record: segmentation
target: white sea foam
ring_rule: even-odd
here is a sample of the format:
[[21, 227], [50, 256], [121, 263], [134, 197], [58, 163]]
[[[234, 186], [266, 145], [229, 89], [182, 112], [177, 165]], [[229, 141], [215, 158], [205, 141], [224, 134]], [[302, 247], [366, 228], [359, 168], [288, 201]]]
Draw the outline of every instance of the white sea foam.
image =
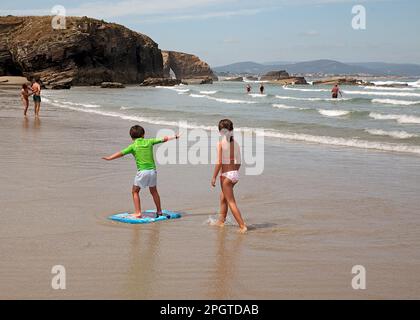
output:
[[297, 88], [293, 87], [283, 86], [283, 89], [288, 90], [296, 91], [309, 92], [329, 92], [332, 90], [324, 89], [311, 89]]
[[179, 93], [186, 93], [192, 90], [188, 89], [180, 89], [179, 86], [157, 86], [154, 88], [166, 89], [178, 92]]
[[243, 81], [245, 83], [254, 83], [258, 84], [263, 83], [267, 83], [270, 81], [255, 80], [251, 80], [244, 78]]
[[216, 94], [218, 91], [200, 91], [201, 94], [210, 95]]
[[294, 109], [303, 110], [307, 110], [307, 108], [297, 107], [296, 106], [292, 106], [281, 104], [274, 104], [272, 105], [274, 108], [283, 109]]
[[376, 85], [407, 85], [414, 88], [420, 88], [420, 80], [418, 80], [414, 82], [410, 82], [392, 81], [374, 81], [371, 83], [374, 83]]
[[[264, 130], [264, 136], [268, 137], [305, 142], [328, 145], [366, 149], [395, 152], [411, 153], [420, 155], [420, 146], [413, 146], [397, 144], [372, 142], [356, 139], [352, 139], [338, 138], [326, 136], [318, 136], [295, 133], [286, 133], [270, 130]], [[66, 108], [71, 110], [100, 115], [104, 116], [120, 118], [120, 119], [147, 123], [159, 125], [173, 126], [176, 127], [181, 124], [177, 122], [143, 117], [124, 115], [119, 113], [102, 111], [95, 109], [80, 108], [49, 101], [51, 100], [43, 99], [47, 102], [58, 107]], [[216, 126], [205, 126], [192, 123], [188, 123], [184, 128], [189, 129], [215, 130]], [[239, 128], [235, 129], [244, 132], [255, 132], [263, 129], [253, 128]]]
[[413, 105], [420, 104], [420, 101], [413, 101], [403, 100], [385, 99], [374, 99], [373, 98], [372, 103], [387, 104], [405, 106], [409, 106]]
[[298, 97], [282, 96], [276, 95], [276, 98], [284, 100], [288, 100], [305, 101], [331, 101], [335, 102], [346, 101], [353, 100], [350, 98], [341, 98], [337, 99], [327, 98], [304, 98]]
[[255, 104], [258, 102], [251, 101], [239, 100], [229, 99], [217, 98], [211, 97], [207, 97], [208, 99], [229, 104]]
[[340, 110], [327, 110], [321, 109], [317, 111], [322, 115], [329, 117], [337, 117], [344, 116], [350, 114], [350, 111]]
[[249, 94], [250, 96], [254, 98], [258, 98], [267, 97], [267, 95], [265, 94]]
[[413, 91], [416, 89], [412, 88], [403, 88], [385, 87], [379, 87], [367, 86], [363, 88], [366, 90], [370, 90], [387, 91]]
[[404, 131], [388, 131], [377, 129], [366, 129], [365, 131], [372, 135], [381, 136], [387, 136], [398, 139], [408, 139], [418, 137], [418, 135], [409, 133]]
[[420, 80], [419, 80], [415, 82], [408, 82], [407, 84], [412, 87], [416, 88], [420, 88]]
[[394, 120], [401, 124], [420, 124], [420, 117], [413, 116], [407, 115], [383, 114], [375, 113], [373, 112], [369, 114], [370, 117], [377, 120]]
[[269, 137], [274, 137], [282, 139], [314, 143], [319, 144], [336, 146], [349, 147], [364, 149], [394, 152], [411, 153], [420, 155], [420, 146], [415, 146], [405, 145], [390, 143], [383, 143], [361, 140], [355, 138], [353, 139], [340, 138], [327, 136], [317, 136], [304, 134], [292, 133], [285, 133], [265, 131], [265, 135]]
[[223, 98], [217, 98], [210, 96], [206, 95], [190, 94], [190, 97], [197, 98], [204, 98], [228, 104], [254, 104], [257, 102], [242, 100], [231, 99]]
[[379, 85], [403, 85], [407, 84], [407, 82], [395, 81], [372, 81], [373, 84], [381, 86]]
[[367, 91], [342, 91], [346, 94], [353, 95], [351, 94], [358, 95], [365, 95], [388, 96], [407, 97], [420, 97], [420, 93], [404, 92], [393, 92]]
[[98, 108], [102, 107], [100, 105], [92, 104], [88, 104], [78, 103], [66, 101], [62, 101], [63, 105], [64, 104], [75, 106], [81, 106], [87, 108]]

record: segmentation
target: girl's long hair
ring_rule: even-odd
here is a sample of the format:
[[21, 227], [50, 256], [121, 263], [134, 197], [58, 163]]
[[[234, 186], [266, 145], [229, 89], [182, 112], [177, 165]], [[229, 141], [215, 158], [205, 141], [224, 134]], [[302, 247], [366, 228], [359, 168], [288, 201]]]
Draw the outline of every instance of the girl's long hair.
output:
[[223, 131], [225, 130], [229, 132], [230, 134], [230, 141], [228, 142], [232, 142], [234, 141], [233, 132], [234, 128], [233, 123], [231, 120], [227, 119], [224, 119], [219, 122], [219, 131]]

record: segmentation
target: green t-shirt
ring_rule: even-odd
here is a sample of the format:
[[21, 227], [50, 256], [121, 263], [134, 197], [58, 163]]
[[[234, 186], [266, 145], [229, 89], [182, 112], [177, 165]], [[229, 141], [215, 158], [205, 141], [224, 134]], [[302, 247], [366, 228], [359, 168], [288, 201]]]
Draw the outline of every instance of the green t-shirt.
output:
[[121, 151], [124, 156], [128, 154], [132, 154], [136, 161], [137, 168], [139, 171], [146, 170], [151, 170], [156, 169], [153, 152], [153, 146], [156, 144], [163, 143], [165, 139], [149, 139], [139, 138], [134, 141], [134, 143], [129, 146], [125, 149]]

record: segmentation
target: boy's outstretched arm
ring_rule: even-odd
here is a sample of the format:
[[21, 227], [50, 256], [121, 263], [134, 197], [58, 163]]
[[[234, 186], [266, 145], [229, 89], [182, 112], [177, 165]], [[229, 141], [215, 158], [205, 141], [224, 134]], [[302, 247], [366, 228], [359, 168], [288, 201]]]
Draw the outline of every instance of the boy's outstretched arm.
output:
[[166, 136], [163, 138], [163, 142], [166, 142], [174, 140], [179, 139], [179, 138], [181, 135], [182, 134], [177, 134], [174, 136]]
[[118, 152], [112, 155], [107, 157], [103, 157], [102, 159], [107, 161], [111, 161], [122, 157], [125, 156], [120, 152]]

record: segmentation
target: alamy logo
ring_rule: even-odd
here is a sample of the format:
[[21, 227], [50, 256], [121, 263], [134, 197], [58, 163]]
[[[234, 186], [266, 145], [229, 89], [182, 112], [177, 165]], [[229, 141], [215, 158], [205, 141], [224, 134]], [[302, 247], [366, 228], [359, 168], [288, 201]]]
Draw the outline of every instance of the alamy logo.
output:
[[51, 25], [54, 30], [61, 30], [66, 29], [66, 11], [65, 7], [60, 5], [55, 5], [51, 10], [51, 12], [54, 16], [51, 21]]
[[352, 9], [352, 13], [354, 16], [352, 20], [352, 28], [355, 30], [366, 30], [366, 16], [367, 18], [366, 12], [366, 8], [362, 5], [354, 5]]
[[[207, 164], [216, 164], [218, 160], [217, 146], [221, 138], [221, 133], [217, 130], [207, 130], [199, 128], [185, 129], [189, 127], [187, 123], [180, 121], [178, 132], [183, 132], [175, 148], [173, 144], [162, 144], [157, 147], [155, 155], [155, 159], [159, 165], [176, 164], [190, 164], [194, 165]], [[264, 170], [265, 136], [263, 129], [252, 131], [237, 131], [233, 134], [236, 147], [234, 156], [239, 159], [244, 168], [245, 175], [249, 175], [253, 176], [262, 174]], [[176, 131], [169, 129], [163, 129], [157, 132], [157, 137], [170, 136], [175, 135]], [[223, 135], [228, 139], [231, 139], [226, 134]]]
[[355, 275], [352, 280], [352, 288], [355, 290], [366, 290], [366, 270], [364, 266], [360, 265], [357, 265], [352, 268], [352, 274], [354, 274]]
[[54, 275], [51, 282], [51, 285], [54, 290], [65, 290], [66, 288], [66, 271], [64, 266], [60, 265], [56, 265], [52, 267], [51, 273]]

